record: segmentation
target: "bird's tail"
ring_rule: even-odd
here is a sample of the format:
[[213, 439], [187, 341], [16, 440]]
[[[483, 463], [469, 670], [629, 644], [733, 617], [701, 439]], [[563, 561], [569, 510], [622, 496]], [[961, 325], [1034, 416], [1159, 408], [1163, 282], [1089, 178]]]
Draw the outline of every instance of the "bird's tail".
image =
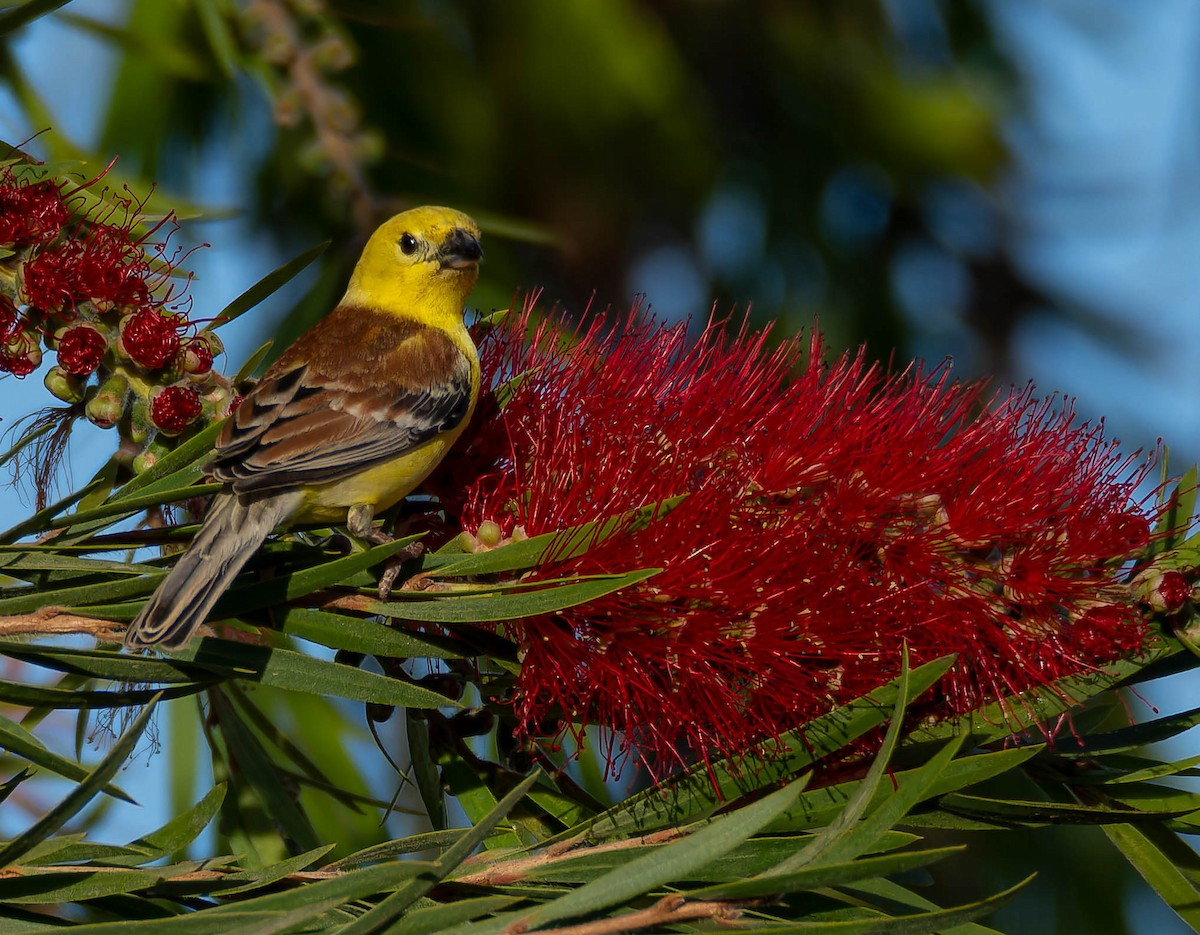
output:
[[124, 640], [126, 649], [139, 649], [158, 644], [165, 649], [180, 649], [205, 619], [213, 606], [269, 533], [297, 508], [299, 494], [292, 490], [271, 495], [242, 499], [232, 492], [223, 492], [214, 497], [203, 525], [188, 550], [181, 556], [127, 630]]

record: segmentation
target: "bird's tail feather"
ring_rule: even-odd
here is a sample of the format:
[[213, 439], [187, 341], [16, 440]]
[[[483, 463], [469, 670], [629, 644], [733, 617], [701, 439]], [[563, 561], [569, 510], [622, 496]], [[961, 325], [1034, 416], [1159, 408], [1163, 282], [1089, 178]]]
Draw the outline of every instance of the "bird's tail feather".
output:
[[243, 500], [231, 492], [220, 493], [213, 500], [203, 525], [188, 550], [181, 556], [127, 630], [124, 641], [126, 649], [138, 649], [157, 644], [165, 649], [178, 649], [185, 644], [244, 565], [271, 531], [296, 509], [299, 493], [287, 491]]

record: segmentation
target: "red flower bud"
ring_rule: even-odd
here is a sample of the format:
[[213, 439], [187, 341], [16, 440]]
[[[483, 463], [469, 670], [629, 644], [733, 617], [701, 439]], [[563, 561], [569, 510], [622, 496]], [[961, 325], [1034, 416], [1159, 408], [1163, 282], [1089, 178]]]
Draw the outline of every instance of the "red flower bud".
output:
[[152, 309], [142, 309], [124, 319], [121, 328], [121, 343], [126, 354], [136, 363], [148, 369], [159, 369], [170, 363], [179, 351], [180, 339], [177, 332], [178, 320], [174, 315], [161, 313]]
[[169, 386], [160, 391], [153, 399], [151, 405], [151, 417], [154, 423], [164, 434], [175, 435], [200, 416], [203, 407], [199, 396], [192, 388], [179, 386]]
[[85, 375], [94, 372], [99, 365], [107, 349], [107, 340], [101, 332], [87, 324], [67, 329], [60, 338], [57, 350], [58, 365], [67, 373], [78, 375]]
[[209, 373], [213, 366], [213, 352], [206, 338], [202, 337], [196, 337], [184, 344], [180, 353], [180, 369], [189, 374], [199, 376]]

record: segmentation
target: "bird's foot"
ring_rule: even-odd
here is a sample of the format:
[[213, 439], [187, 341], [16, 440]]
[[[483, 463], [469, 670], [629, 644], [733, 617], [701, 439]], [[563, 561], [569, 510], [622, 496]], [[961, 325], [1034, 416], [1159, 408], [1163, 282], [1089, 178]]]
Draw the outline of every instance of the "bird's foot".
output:
[[420, 557], [424, 551], [424, 543], [420, 541], [415, 541], [402, 549], [388, 559], [379, 581], [378, 592], [381, 600], [386, 601], [390, 594], [403, 565], [412, 560]]

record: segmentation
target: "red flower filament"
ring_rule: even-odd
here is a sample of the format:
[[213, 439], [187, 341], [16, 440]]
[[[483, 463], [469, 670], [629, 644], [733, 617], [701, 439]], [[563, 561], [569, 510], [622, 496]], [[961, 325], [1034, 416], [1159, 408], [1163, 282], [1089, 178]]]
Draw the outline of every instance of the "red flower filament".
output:
[[31, 182], [14, 178], [10, 168], [0, 173], [0, 245], [23, 245], [49, 242], [60, 232], [68, 217], [68, 212], [63, 202], [58, 184], [52, 181]]
[[160, 430], [169, 435], [178, 434], [199, 417], [203, 408], [199, 395], [191, 387], [169, 386], [160, 391], [151, 401], [151, 417], [154, 423]]
[[57, 348], [57, 360], [60, 367], [68, 373], [78, 375], [90, 374], [97, 369], [107, 349], [107, 341], [104, 335], [94, 328], [82, 325], [68, 329], [63, 333]]
[[181, 324], [177, 316], [150, 309], [142, 309], [127, 318], [123, 323], [121, 331], [121, 341], [127, 355], [135, 362], [148, 369], [160, 369], [173, 361], [180, 348], [179, 328]]
[[[1145, 471], [1104, 441], [1099, 428], [1076, 425], [1070, 408], [1020, 392], [987, 409], [983, 386], [953, 384], [944, 369], [887, 377], [857, 355], [822, 366], [820, 339], [769, 347], [764, 333], [727, 336], [714, 324], [691, 344], [685, 328], [636, 323], [608, 333], [595, 324], [580, 336], [546, 323], [527, 341], [528, 316], [515, 316], [484, 343], [485, 388], [513, 378], [505, 407], [483, 418], [477, 435], [438, 483], [444, 504], [472, 533], [487, 521], [534, 535], [625, 514], [628, 527], [577, 556], [544, 563], [534, 578], [662, 568], [650, 579], [584, 605], [508, 624], [524, 655], [516, 709], [526, 734], [547, 716], [611, 727], [623, 753], [632, 744], [650, 763], [678, 760], [681, 751], [735, 753], [864, 693], [896, 675], [905, 644], [917, 663], [958, 652], [960, 661], [941, 683], [940, 713], [959, 712], [1067, 674], [1091, 669], [1142, 645], [1146, 629], [1119, 580], [1120, 566], [1148, 540], [1149, 526], [1130, 498]], [[652, 523], [633, 522], [631, 511], [669, 502]]]

